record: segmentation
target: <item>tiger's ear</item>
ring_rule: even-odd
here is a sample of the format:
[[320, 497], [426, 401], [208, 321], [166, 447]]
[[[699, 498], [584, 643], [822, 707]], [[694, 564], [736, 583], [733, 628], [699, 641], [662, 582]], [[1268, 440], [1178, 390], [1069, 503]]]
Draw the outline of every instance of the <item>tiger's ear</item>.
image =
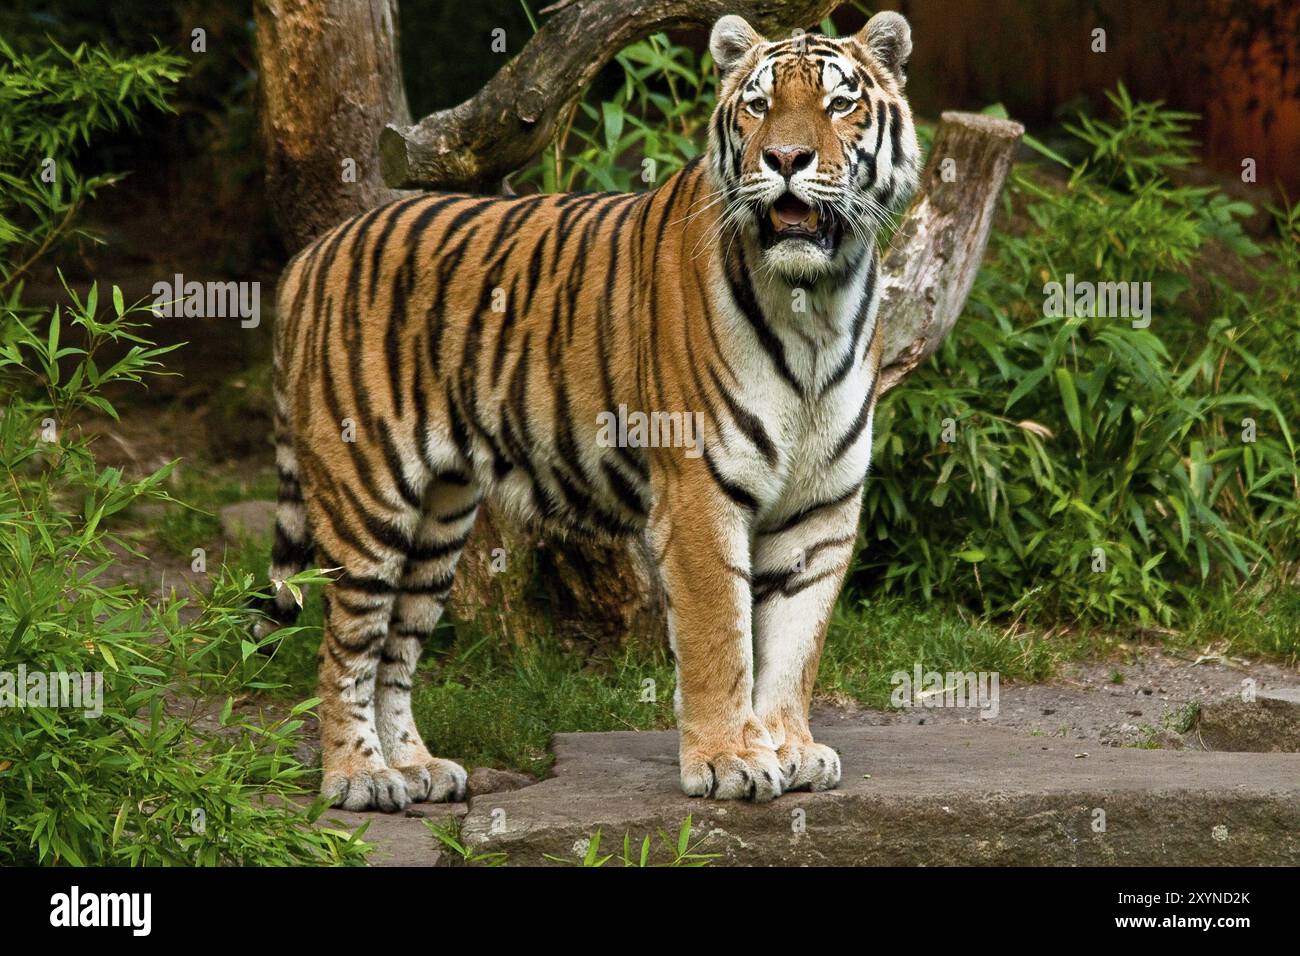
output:
[[713, 27], [709, 44], [710, 52], [722, 75], [726, 76], [744, 57], [756, 45], [763, 42], [763, 38], [756, 32], [744, 18], [736, 15], [727, 15], [720, 18]]
[[902, 86], [906, 78], [905, 68], [912, 51], [911, 33], [909, 24], [903, 16], [894, 11], [883, 11], [873, 15], [856, 37], [882, 66], [890, 72]]

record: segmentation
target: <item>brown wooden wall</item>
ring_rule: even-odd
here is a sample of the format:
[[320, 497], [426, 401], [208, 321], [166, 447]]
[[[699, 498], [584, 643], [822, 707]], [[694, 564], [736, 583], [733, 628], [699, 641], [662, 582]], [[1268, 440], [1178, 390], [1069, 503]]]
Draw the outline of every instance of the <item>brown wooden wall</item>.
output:
[[[916, 47], [910, 68], [912, 100], [924, 115], [933, 116], [946, 107], [977, 108], [1000, 100], [1015, 117], [1035, 124], [1074, 114], [1070, 107], [1086, 100], [1103, 109], [1103, 92], [1122, 79], [1136, 98], [1165, 100], [1170, 106], [1203, 114], [1195, 132], [1209, 165], [1230, 175], [1239, 175], [1243, 158], [1255, 158], [1259, 184], [1285, 187], [1293, 199], [1300, 195], [1300, 0], [894, 0], [881, 6], [900, 10], [912, 22]], [[1092, 53], [1092, 29], [1106, 29], [1107, 53]]]

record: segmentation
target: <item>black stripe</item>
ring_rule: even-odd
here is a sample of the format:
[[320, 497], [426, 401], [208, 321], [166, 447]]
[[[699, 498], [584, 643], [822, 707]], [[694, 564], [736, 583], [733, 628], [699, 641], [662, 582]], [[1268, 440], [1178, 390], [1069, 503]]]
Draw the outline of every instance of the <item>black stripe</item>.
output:
[[790, 598], [819, 583], [838, 574], [839, 569], [825, 571], [807, 578], [797, 581], [787, 578], [780, 582], [765, 582], [761, 587], [756, 580], [754, 588], [753, 597], [756, 604], [778, 595], [785, 598]]
[[273, 566], [296, 568], [299, 572], [310, 564], [313, 553], [313, 546], [310, 540], [295, 541], [277, 521], [275, 529], [275, 535], [271, 558]]
[[359, 517], [366, 532], [373, 539], [394, 552], [405, 554], [411, 547], [411, 536], [401, 529], [369, 511], [348, 483], [341, 486], [344, 495], [354, 510], [355, 516]]
[[711, 363], [707, 367], [715, 387], [722, 397], [734, 422], [741, 431], [764, 456], [770, 466], [777, 463], [777, 450], [757, 417], [739, 405], [724, 384]]
[[869, 391], [857, 416], [846, 432], [836, 444], [828, 460], [828, 464], [838, 461], [859, 439], [869, 418], [874, 395]]
[[844, 493], [832, 499], [805, 507], [777, 525], [772, 527], [759, 529], [758, 534], [767, 536], [783, 533], [806, 521], [820, 511], [841, 505], [853, 499], [854, 495], [860, 495], [862, 487], [860, 481]]
[[389, 238], [403, 213], [413, 205], [428, 201], [424, 195], [396, 201], [383, 208], [390, 213], [382, 224], [379, 233], [370, 249], [370, 270], [367, 294], [369, 304], [373, 305], [376, 296], [380, 274], [381, 259]]
[[397, 589], [394, 583], [378, 577], [356, 575], [346, 572], [332, 582], [332, 588], [355, 591], [375, 595], [392, 595], [396, 593]]
[[453, 569], [443, 574], [435, 577], [428, 584], [412, 584], [404, 582], [400, 588], [401, 593], [409, 595], [431, 595], [435, 597], [444, 597], [449, 593], [453, 583], [455, 571]]
[[[820, 389], [819, 396], [824, 394], [840, 383], [859, 360], [859, 344], [876, 292], [876, 285], [878, 260], [874, 252], [868, 265], [869, 270], [857, 313], [855, 317], [849, 344], [838, 366]], [[873, 337], [878, 332], [880, 323], [877, 319], [873, 332]]]
[[386, 420], [382, 419], [378, 420], [382, 449], [387, 465], [394, 478], [396, 487], [404, 501], [413, 508], [420, 508], [422, 501], [421, 493], [411, 486], [405, 475], [404, 465]]
[[889, 112], [891, 123], [890, 135], [891, 139], [891, 166], [898, 167], [902, 158], [901, 153], [901, 115], [897, 103], [890, 103]]
[[706, 447], [703, 456], [710, 475], [728, 497], [737, 504], [752, 511], [757, 509], [758, 503], [752, 494], [741, 486], [724, 477], [718, 469], [710, 453]]
[[640, 517], [645, 517], [648, 513], [648, 508], [642, 496], [642, 492], [640, 488], [624, 476], [611, 460], [602, 460], [601, 469], [610, 488], [625, 508]]
[[768, 355], [780, 375], [795, 391], [800, 397], [804, 397], [806, 391], [788, 366], [783, 345], [768, 324], [745, 276], [744, 250], [738, 250], [740, 276], [730, 266], [726, 271], [728, 284], [734, 303], [753, 328], [763, 349]]
[[407, 561], [410, 563], [431, 561], [436, 559], [445, 558], [460, 553], [468, 539], [471, 532], [467, 530], [464, 534], [444, 542], [438, 543], [430, 543], [424, 542], [416, 543], [407, 553]]

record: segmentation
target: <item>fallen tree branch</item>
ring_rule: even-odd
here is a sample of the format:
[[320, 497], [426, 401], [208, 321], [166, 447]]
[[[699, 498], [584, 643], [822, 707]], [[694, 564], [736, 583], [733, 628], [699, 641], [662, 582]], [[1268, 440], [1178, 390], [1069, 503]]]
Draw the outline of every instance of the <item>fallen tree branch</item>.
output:
[[657, 32], [681, 26], [708, 25], [725, 14], [740, 14], [771, 36], [786, 35], [793, 26], [813, 26], [840, 4], [839, 0], [564, 0], [550, 7], [553, 14], [523, 48], [477, 95], [453, 108], [434, 113], [412, 126], [388, 125], [379, 136], [381, 172], [389, 187], [497, 192], [504, 177], [530, 163], [551, 142], [556, 125], [600, 71], [622, 47]]

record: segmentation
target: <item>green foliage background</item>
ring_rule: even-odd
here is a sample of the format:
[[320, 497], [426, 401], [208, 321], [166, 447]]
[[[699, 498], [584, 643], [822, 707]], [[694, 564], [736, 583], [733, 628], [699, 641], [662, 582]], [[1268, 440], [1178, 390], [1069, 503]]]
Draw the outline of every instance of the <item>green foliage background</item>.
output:
[[111, 519], [137, 502], [170, 500], [163, 488], [172, 464], [132, 481], [117, 468], [100, 468], [77, 424], [87, 412], [117, 417], [106, 390], [163, 372], [162, 358], [174, 347], [155, 347], [141, 335], [143, 324], [115, 285], [104, 303], [95, 284], [84, 296], [65, 286], [67, 303], [48, 310], [23, 303], [23, 276], [28, 267], [72, 236], [80, 204], [114, 176], [83, 176], [74, 159], [93, 135], [132, 121], [139, 110], [162, 107], [183, 73], [183, 62], [162, 52], [126, 58], [85, 46], [28, 54], [0, 45], [0, 245], [0, 464], [0, 672], [14, 682], [19, 674], [102, 674], [103, 698], [96, 707], [58, 708], [30, 698], [28, 685], [10, 685], [0, 718], [0, 864], [161, 865], [359, 862], [365, 848], [354, 835], [315, 825], [322, 807], [311, 805], [305, 770], [294, 755], [311, 699], [269, 720], [234, 714], [235, 696], [272, 688], [258, 677], [265, 664], [247, 638], [254, 577], [215, 567], [211, 592], [157, 597], [113, 572], [132, 546], [107, 528]]

